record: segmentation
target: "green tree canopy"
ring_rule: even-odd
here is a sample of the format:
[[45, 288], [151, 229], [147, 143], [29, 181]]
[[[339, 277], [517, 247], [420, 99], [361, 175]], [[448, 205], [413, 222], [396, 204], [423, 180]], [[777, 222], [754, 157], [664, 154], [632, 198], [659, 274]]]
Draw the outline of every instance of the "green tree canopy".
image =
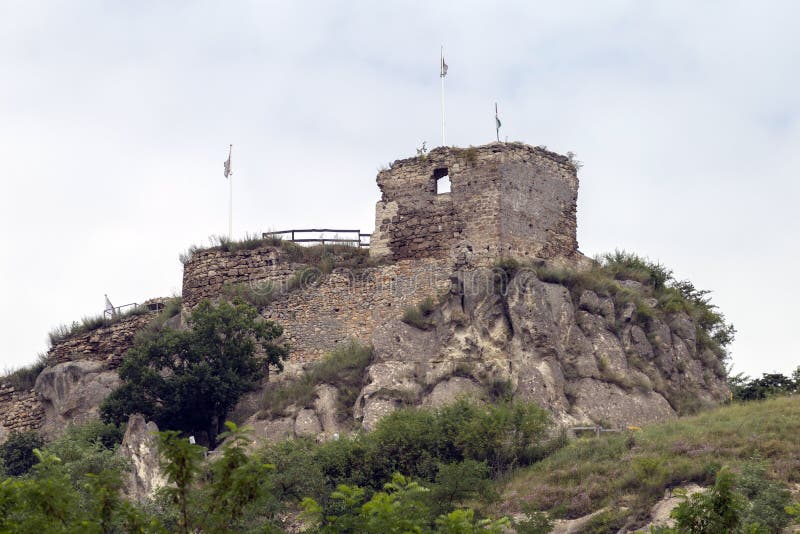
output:
[[125, 421], [131, 413], [141, 413], [163, 428], [198, 434], [205, 431], [211, 446], [215, 446], [217, 434], [223, 429], [225, 417], [244, 393], [253, 389], [272, 367], [281, 371], [289, 349], [275, 341], [282, 335], [282, 328], [273, 322], [261, 320], [255, 307], [238, 300], [232, 303], [222, 302], [215, 306], [205, 300], [199, 303], [188, 318], [189, 330], [166, 329], [139, 340], [127, 353], [119, 371], [123, 384], [107, 398], [102, 407], [103, 419], [119, 423]]

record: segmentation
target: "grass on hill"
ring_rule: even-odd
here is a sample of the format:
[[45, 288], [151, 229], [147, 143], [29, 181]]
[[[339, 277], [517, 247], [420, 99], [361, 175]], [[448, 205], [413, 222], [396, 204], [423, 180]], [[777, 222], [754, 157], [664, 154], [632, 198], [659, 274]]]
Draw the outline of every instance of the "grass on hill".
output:
[[700, 414], [646, 427], [641, 430], [625, 434], [575, 440], [539, 463], [517, 471], [502, 485], [503, 503], [496, 512], [507, 514], [519, 513], [522, 507], [549, 512], [552, 517], [576, 518], [606, 507], [628, 507], [627, 515], [643, 522], [653, 504], [663, 497], [665, 490], [692, 482], [705, 486], [713, 484], [716, 474], [722, 466], [728, 466], [737, 473], [752, 462], [764, 462], [769, 478], [787, 484], [800, 483], [800, 396], [795, 395], [720, 407]]
[[36, 361], [28, 365], [12, 369], [6, 369], [0, 376], [0, 384], [12, 386], [15, 390], [20, 391], [29, 390], [33, 389], [36, 379], [41, 372], [46, 367], [47, 355], [41, 352], [37, 357]]

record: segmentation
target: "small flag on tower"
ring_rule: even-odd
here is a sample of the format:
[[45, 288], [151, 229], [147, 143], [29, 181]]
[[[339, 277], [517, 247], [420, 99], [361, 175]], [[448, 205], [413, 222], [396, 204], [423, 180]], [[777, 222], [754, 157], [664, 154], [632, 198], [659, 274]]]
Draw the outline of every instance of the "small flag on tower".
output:
[[443, 47], [442, 49], [441, 60], [440, 71], [440, 75], [443, 79], [447, 74], [448, 70], [448, 66], [445, 61], [443, 55]]
[[227, 159], [224, 163], [224, 175], [227, 179], [232, 173], [231, 168], [231, 157], [232, 145], [230, 145], [229, 148], [229, 155]]

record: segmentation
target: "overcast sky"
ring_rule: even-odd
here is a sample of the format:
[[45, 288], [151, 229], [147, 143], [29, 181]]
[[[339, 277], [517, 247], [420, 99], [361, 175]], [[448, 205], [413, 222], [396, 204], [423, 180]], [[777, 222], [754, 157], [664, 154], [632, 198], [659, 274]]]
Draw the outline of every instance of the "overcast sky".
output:
[[506, 2], [169, 2], [0, 0], [0, 190], [2, 226], [0, 368], [30, 363], [46, 346], [46, 334], [53, 326], [102, 312], [104, 292], [118, 305], [181, 291], [180, 252], [227, 230], [227, 184], [221, 172], [229, 143], [234, 143], [235, 234], [293, 227], [339, 226], [372, 231], [378, 167], [440, 142], [439, 49], [444, 44], [447, 64], [447, 143], [466, 147], [494, 140], [493, 103], [499, 101], [503, 138], [576, 153], [581, 162], [577, 239], [587, 255], [620, 248], [646, 255], [706, 289], [739, 331], [731, 352], [736, 370], [752, 374], [791, 370], [800, 364], [797, 344], [800, 136], [799, 2], [667, 1]]

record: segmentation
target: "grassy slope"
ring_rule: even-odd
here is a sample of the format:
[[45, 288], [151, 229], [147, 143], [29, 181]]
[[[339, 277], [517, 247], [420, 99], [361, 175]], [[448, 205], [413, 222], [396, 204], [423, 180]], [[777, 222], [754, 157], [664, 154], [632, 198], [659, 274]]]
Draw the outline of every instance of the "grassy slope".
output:
[[626, 506], [642, 520], [652, 505], [662, 497], [665, 489], [691, 482], [706, 484], [713, 482], [713, 474], [720, 465], [727, 465], [738, 471], [742, 464], [757, 457], [767, 462], [769, 476], [787, 483], [800, 483], [800, 395], [727, 406], [667, 423], [653, 425], [630, 434], [577, 440], [538, 464], [516, 471], [502, 486], [503, 497], [495, 512], [507, 514], [519, 512], [522, 503], [527, 502], [556, 516], [577, 517], [606, 506]]

